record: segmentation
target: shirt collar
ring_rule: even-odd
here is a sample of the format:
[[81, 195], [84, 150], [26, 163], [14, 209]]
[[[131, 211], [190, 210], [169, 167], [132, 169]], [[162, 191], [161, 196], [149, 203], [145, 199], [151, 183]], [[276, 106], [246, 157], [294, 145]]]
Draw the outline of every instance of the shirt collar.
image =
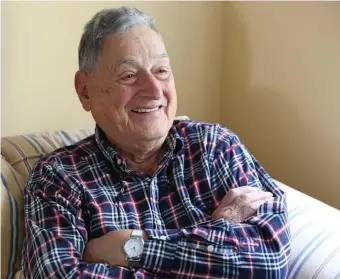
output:
[[[128, 171], [125, 159], [118, 152], [113, 144], [108, 141], [105, 134], [101, 128], [96, 124], [95, 133], [95, 141], [99, 148], [102, 153], [109, 162], [114, 166], [119, 168], [123, 171]], [[183, 140], [177, 130], [174, 122], [167, 136], [163, 145], [164, 150], [164, 154], [160, 162], [161, 166], [165, 164], [169, 160], [173, 159], [182, 152], [183, 148]]]

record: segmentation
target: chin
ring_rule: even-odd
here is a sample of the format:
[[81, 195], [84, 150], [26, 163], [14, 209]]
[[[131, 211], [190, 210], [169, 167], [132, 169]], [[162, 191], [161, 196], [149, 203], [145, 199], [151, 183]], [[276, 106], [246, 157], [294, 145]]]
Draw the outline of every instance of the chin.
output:
[[138, 127], [138, 134], [140, 134], [142, 138], [147, 139], [158, 139], [164, 137], [165, 139], [169, 131], [169, 124], [168, 122], [164, 123], [165, 122], [153, 123], [149, 123], [144, 123]]

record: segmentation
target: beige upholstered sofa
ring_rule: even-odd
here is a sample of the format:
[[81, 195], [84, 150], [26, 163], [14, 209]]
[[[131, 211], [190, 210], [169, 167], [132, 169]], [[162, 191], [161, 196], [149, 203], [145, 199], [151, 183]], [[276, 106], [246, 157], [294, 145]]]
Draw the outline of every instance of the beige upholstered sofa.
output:
[[[24, 184], [28, 177], [29, 173], [41, 155], [48, 153], [59, 147], [72, 144], [93, 133], [94, 129], [85, 129], [70, 131], [59, 131], [44, 133], [30, 134], [1, 138], [1, 278], [19, 278], [20, 272], [21, 248], [24, 234], [23, 219], [23, 190]], [[299, 278], [340, 279], [340, 211], [295, 190], [281, 183], [277, 182], [287, 193], [289, 215], [292, 237], [292, 252], [290, 264], [290, 273], [288, 278]]]

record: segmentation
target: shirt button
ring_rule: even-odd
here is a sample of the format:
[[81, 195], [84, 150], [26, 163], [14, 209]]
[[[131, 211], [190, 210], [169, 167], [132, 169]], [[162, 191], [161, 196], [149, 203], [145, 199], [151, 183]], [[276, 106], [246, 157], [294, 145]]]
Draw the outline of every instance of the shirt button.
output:
[[119, 159], [118, 157], [116, 161], [117, 165], [121, 165], [122, 161], [120, 158]]
[[162, 221], [161, 220], [157, 220], [157, 224], [162, 225]]
[[214, 250], [214, 247], [211, 245], [210, 244], [207, 248], [208, 251], [211, 252]]
[[164, 236], [160, 236], [161, 241], [162, 240], [166, 240], [167, 239], [166, 236], [162, 235]]

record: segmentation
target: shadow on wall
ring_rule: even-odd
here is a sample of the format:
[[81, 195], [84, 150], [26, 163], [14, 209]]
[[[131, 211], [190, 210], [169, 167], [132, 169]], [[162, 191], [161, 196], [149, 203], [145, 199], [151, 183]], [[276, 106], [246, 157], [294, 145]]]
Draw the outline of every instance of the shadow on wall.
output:
[[[252, 62], [252, 54], [248, 40], [247, 30], [241, 15], [231, 2], [228, 2], [225, 9], [225, 37], [224, 50], [225, 66], [222, 102], [222, 123], [235, 132], [264, 167], [271, 176], [291, 186], [331, 205], [340, 208], [340, 194], [337, 188], [336, 173], [336, 166], [340, 166], [340, 158], [334, 156], [332, 145], [332, 139], [319, 132], [317, 128], [312, 126], [305, 121], [287, 92], [279, 92], [269, 87], [251, 83]], [[336, 161], [329, 161], [333, 157]], [[267, 67], [265, 62], [262, 67]]]

